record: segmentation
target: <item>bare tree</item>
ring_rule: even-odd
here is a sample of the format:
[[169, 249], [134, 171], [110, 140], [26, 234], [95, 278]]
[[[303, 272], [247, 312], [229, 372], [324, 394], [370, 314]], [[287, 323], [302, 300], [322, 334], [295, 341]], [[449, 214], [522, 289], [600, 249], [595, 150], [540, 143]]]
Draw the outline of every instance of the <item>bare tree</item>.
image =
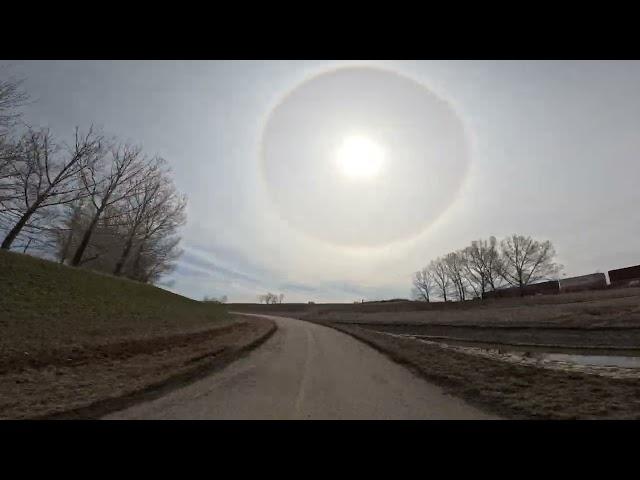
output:
[[86, 208], [86, 203], [81, 198], [77, 201], [65, 205], [67, 213], [62, 215], [63, 219], [62, 224], [52, 231], [55, 238], [57, 247], [56, 252], [56, 256], [62, 265], [67, 259], [73, 246], [74, 236], [81, 231], [83, 219], [83, 214]]
[[257, 297], [259, 303], [271, 304], [272, 302], [272, 295], [271, 293], [267, 293], [267, 294], [260, 295]]
[[490, 236], [488, 243], [483, 244], [484, 253], [483, 260], [487, 281], [492, 291], [501, 287], [502, 281], [500, 274], [502, 267], [501, 255], [496, 237]]
[[483, 298], [486, 292], [500, 288], [503, 281], [522, 290], [525, 286], [541, 280], [556, 278], [562, 266], [553, 262], [555, 251], [552, 244], [548, 241], [541, 242], [521, 235], [513, 235], [501, 241], [499, 249], [497, 239], [493, 236], [486, 240], [473, 241], [471, 245], [462, 250], [450, 253], [444, 257], [431, 261], [429, 266], [414, 275], [414, 294], [416, 298], [427, 300], [428, 296], [424, 292], [425, 275], [429, 274], [433, 288], [446, 302], [450, 291], [460, 301], [466, 300], [470, 291], [478, 298]]
[[259, 295], [257, 298], [259, 303], [272, 304], [282, 303], [282, 302], [284, 298], [284, 294], [279, 294], [279, 295], [269, 292], [263, 295]]
[[521, 289], [527, 285], [546, 279], [551, 279], [557, 276], [562, 267], [553, 261], [556, 254], [555, 250], [550, 241], [537, 241], [528, 236], [514, 235], [501, 240], [501, 257], [500, 276], [508, 283]]
[[214, 297], [204, 296], [203, 301], [203, 302], [207, 303], [224, 304], [227, 302], [227, 297], [228, 296], [224, 295], [220, 297]]
[[186, 215], [185, 211], [187, 203], [186, 196], [180, 194], [173, 188], [173, 184], [165, 181], [146, 211], [137, 233], [136, 245], [134, 250], [130, 276], [145, 282], [147, 277], [143, 265], [147, 265], [146, 270], [150, 269], [157, 274], [170, 271], [173, 267], [173, 263], [181, 253], [178, 247], [180, 239], [177, 235], [177, 229], [186, 223]]
[[496, 240], [493, 236], [488, 240], [481, 240], [473, 241], [470, 246], [463, 250], [463, 254], [465, 258], [464, 267], [465, 278], [477, 297], [482, 298], [487, 290], [495, 290], [499, 284], [500, 258]]
[[[113, 206], [106, 209], [104, 214], [100, 218], [94, 228], [89, 242], [86, 248], [81, 262], [76, 266], [85, 266], [95, 270], [112, 273], [116, 261], [124, 243], [123, 235], [119, 221], [120, 211]], [[57, 254], [60, 261], [64, 262], [76, 251], [93, 218], [95, 212], [91, 203], [86, 201], [78, 204], [72, 204], [64, 214], [64, 221], [53, 230], [57, 241]]]
[[425, 267], [418, 271], [414, 275], [413, 281], [414, 291], [413, 289], [414, 298], [421, 301], [430, 302], [431, 293], [435, 287], [435, 282], [432, 277], [432, 274], [429, 269]]
[[[100, 215], [101, 198], [87, 197], [65, 205], [64, 221], [53, 230], [57, 258], [62, 263], [73, 258], [74, 253], [82, 246], [84, 250], [81, 260], [74, 266], [83, 266], [96, 270], [120, 275], [143, 282], [154, 283], [175, 267], [175, 262], [180, 254], [178, 230], [186, 221], [186, 198], [178, 193], [169, 176], [170, 171], [163, 160], [155, 158], [148, 161], [141, 157], [135, 166], [140, 168], [136, 175], [133, 169], [104, 207]], [[82, 244], [89, 231], [90, 235], [86, 245]]]
[[59, 149], [48, 130], [30, 130], [23, 135], [15, 154], [10, 159], [13, 175], [8, 183], [13, 193], [10, 199], [0, 199], [4, 215], [12, 218], [15, 222], [3, 240], [1, 248], [8, 249], [32, 217], [48, 208], [76, 201], [86, 194], [83, 186], [78, 183], [78, 174], [95, 160], [101, 149], [101, 137], [94, 134], [91, 128], [87, 134], [81, 135], [76, 128], [74, 145], [65, 149]]
[[441, 297], [446, 302], [451, 282], [447, 268], [444, 262], [441, 258], [434, 260], [432, 260], [427, 268], [431, 273], [435, 288], [438, 290]]
[[444, 258], [444, 264], [451, 282], [454, 287], [454, 293], [459, 301], [463, 301], [466, 299], [467, 289], [467, 283], [465, 280], [466, 259], [462, 252], [458, 251], [447, 254]]
[[186, 197], [178, 194], [170, 178], [170, 171], [163, 160], [156, 158], [148, 160], [137, 147], [106, 142], [91, 129], [83, 136], [76, 128], [75, 145], [58, 144], [47, 129], [35, 130], [27, 126], [27, 132], [15, 139], [13, 127], [18, 125], [20, 107], [29, 100], [20, 82], [0, 80], [0, 230], [4, 234], [1, 248], [42, 249], [50, 253], [53, 248], [61, 264], [67, 262], [74, 266], [85, 265], [91, 268], [126, 276], [146, 282], [154, 282], [162, 275], [171, 270], [180, 254], [178, 228], [185, 223]]
[[[13, 165], [13, 161], [17, 153], [17, 144], [10, 138], [13, 128], [16, 124], [21, 114], [20, 108], [28, 102], [29, 98], [28, 94], [22, 89], [22, 81], [18, 80], [9, 79], [7, 80], [0, 80], [0, 201], [9, 199], [14, 197], [8, 193], [13, 192], [12, 183], [11, 181], [15, 175]], [[0, 205], [0, 211], [2, 211], [2, 205]]]
[[19, 143], [0, 136], [0, 212], [8, 210], [4, 203], [19, 198], [19, 194], [15, 188], [15, 178], [17, 174], [15, 168], [19, 155]]
[[84, 170], [79, 173], [87, 196], [93, 207], [94, 211], [90, 222], [86, 229], [71, 261], [71, 265], [76, 266], [80, 265], [85, 251], [90, 241], [98, 222], [105, 211], [110, 207], [132, 195], [139, 189], [143, 181], [142, 174], [145, 169], [146, 163], [139, 147], [124, 145], [110, 148], [110, 157], [101, 157], [100, 162], [96, 162], [90, 165]]
[[144, 248], [136, 258], [134, 264], [134, 268], [128, 276], [136, 280], [147, 283], [155, 283], [164, 275], [173, 271], [176, 265], [176, 261], [183, 252], [179, 247], [180, 237], [174, 236], [172, 237], [161, 237], [153, 238], [147, 242]]
[[125, 242], [120, 256], [112, 272], [116, 275], [120, 275], [124, 265], [128, 258], [146, 220], [162, 215], [169, 203], [176, 194], [176, 190], [168, 175], [169, 171], [164, 160], [159, 158], [154, 158], [142, 173], [142, 182], [132, 195], [124, 199], [124, 214], [121, 222], [124, 228]]
[[29, 96], [23, 88], [23, 80], [7, 79], [9, 80], [0, 80], [0, 139], [8, 134], [8, 132], [15, 124], [19, 118], [21, 113], [19, 109], [29, 101]]
[[481, 298], [486, 287], [486, 281], [484, 271], [478, 268], [474, 262], [473, 251], [473, 247], [470, 246], [465, 248], [457, 253], [463, 258], [461, 276], [464, 283], [467, 286], [474, 298]]

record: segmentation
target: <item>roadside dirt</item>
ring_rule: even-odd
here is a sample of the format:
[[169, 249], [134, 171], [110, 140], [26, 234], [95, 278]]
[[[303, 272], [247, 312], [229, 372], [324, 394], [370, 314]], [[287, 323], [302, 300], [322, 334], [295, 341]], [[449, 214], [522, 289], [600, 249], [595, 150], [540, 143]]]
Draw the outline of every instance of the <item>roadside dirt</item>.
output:
[[640, 419], [640, 379], [618, 379], [583, 373], [571, 373], [504, 362], [444, 349], [411, 339], [399, 338], [351, 325], [331, 324], [327, 325], [351, 335], [384, 353], [397, 362], [405, 365], [426, 379], [445, 388], [448, 393], [461, 397], [469, 403], [489, 412], [505, 418], [520, 419]]
[[480, 342], [506, 344], [516, 344], [520, 343], [550, 345], [554, 344], [581, 347], [587, 346], [600, 347], [629, 348], [640, 348], [640, 328], [538, 328], [513, 326], [509, 327], [495, 327], [427, 325], [370, 324], [358, 323], [357, 326], [377, 331], [398, 334], [422, 335], [436, 337], [444, 337], [464, 339]]
[[206, 331], [166, 336], [127, 340], [122, 342], [94, 346], [90, 348], [75, 347], [70, 350], [49, 351], [45, 356], [18, 358], [3, 358], [0, 364], [0, 419], [53, 418], [97, 418], [109, 412], [152, 397], [225, 365], [268, 338], [275, 330], [275, 323], [264, 319], [249, 319], [245, 318], [235, 323]]

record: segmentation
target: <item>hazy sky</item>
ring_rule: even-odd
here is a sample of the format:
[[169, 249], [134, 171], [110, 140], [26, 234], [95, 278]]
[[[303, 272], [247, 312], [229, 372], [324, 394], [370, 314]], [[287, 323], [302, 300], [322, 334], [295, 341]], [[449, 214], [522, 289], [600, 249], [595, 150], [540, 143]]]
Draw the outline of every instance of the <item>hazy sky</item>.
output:
[[[410, 296], [412, 273], [433, 258], [467, 245], [472, 239], [518, 233], [553, 241], [568, 277], [640, 263], [640, 157], [640, 62], [422, 61], [301, 61], [1, 62], [3, 73], [26, 78], [26, 86], [36, 101], [27, 109], [25, 119], [34, 125], [49, 126], [55, 134], [69, 139], [76, 124], [84, 128], [93, 122], [107, 133], [140, 143], [148, 153], [166, 157], [174, 168], [177, 187], [189, 195], [188, 224], [183, 233], [184, 253], [174, 274], [167, 278], [173, 290], [193, 298], [226, 294], [231, 301], [252, 301], [267, 290], [284, 293], [287, 301], [347, 301]], [[350, 178], [341, 171], [336, 152], [354, 138], [365, 138], [381, 161], [378, 173], [373, 178]], [[345, 67], [376, 67], [366, 72]]]

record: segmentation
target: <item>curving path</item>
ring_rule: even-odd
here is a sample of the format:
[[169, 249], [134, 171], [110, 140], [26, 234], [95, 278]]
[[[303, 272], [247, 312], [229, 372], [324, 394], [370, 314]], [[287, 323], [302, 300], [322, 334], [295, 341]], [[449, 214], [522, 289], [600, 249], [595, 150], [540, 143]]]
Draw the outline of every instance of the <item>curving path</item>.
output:
[[220, 371], [157, 399], [108, 415], [105, 419], [485, 419], [494, 418], [463, 402], [442, 392], [440, 388], [425, 381], [370, 347], [347, 335], [330, 328], [290, 318], [270, 316], [278, 324], [278, 331], [260, 347]]

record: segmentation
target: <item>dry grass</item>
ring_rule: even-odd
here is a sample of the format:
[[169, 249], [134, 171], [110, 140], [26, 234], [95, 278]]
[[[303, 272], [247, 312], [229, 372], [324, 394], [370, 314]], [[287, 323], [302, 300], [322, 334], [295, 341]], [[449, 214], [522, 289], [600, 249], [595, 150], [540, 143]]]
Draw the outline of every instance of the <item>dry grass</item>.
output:
[[62, 418], [95, 418], [147, 398], [156, 390], [163, 391], [169, 386], [179, 386], [187, 379], [200, 372], [208, 372], [225, 364], [235, 358], [249, 346], [253, 346], [265, 339], [276, 329], [271, 321], [250, 319], [226, 328], [196, 334], [146, 341], [139, 345], [130, 343], [119, 349], [97, 352], [83, 359], [77, 358], [68, 365], [49, 364], [44, 366], [23, 368], [0, 375], [0, 419], [56, 417], [62, 414]]
[[640, 327], [640, 288], [627, 288], [543, 296], [448, 303], [400, 302], [362, 304], [276, 305], [257, 305], [241, 304], [233, 305], [234, 310], [261, 313], [277, 312], [283, 315], [341, 323], [365, 323], [369, 324], [440, 325], [476, 326], [554, 328], [617, 328]]
[[345, 332], [361, 340], [386, 354], [396, 361], [406, 365], [426, 379], [444, 387], [450, 393], [460, 397], [486, 411], [506, 418], [521, 419], [640, 419], [640, 380], [617, 379], [578, 373], [569, 373], [501, 362], [443, 349], [412, 340], [393, 337], [354, 326], [329, 324], [334, 328]]
[[628, 288], [534, 297], [465, 302], [460, 304], [405, 302], [377, 304], [333, 305], [301, 305], [283, 310], [279, 305], [241, 306], [233, 309], [291, 316], [323, 324], [348, 333], [388, 355], [392, 359], [409, 367], [428, 380], [444, 387], [450, 392], [487, 411], [506, 418], [529, 419], [640, 419], [640, 381], [632, 379], [618, 379], [582, 373], [567, 372], [514, 364], [444, 349], [411, 339], [394, 337], [372, 330], [377, 328], [394, 332], [463, 336], [489, 342], [514, 340], [531, 342], [629, 346], [640, 347], [640, 288]]
[[[472, 325], [504, 327], [511, 326], [545, 328], [559, 327], [564, 328], [640, 327], [640, 290], [633, 288], [633, 292], [625, 291], [623, 297], [604, 297], [591, 294], [580, 297], [580, 301], [575, 301], [576, 295], [566, 299], [561, 295], [552, 296], [556, 302], [552, 303], [545, 302], [535, 303], [531, 301], [518, 304], [514, 302], [506, 302], [502, 305], [499, 300], [486, 304], [478, 303], [474, 308], [452, 309], [406, 312], [381, 312], [365, 313], [328, 311], [314, 316], [329, 321], [352, 323], [394, 323], [413, 324]], [[562, 304], [559, 300], [566, 300]]]
[[[109, 405], [123, 407], [123, 403], [114, 400], [125, 397], [134, 402], [134, 394], [224, 362], [271, 333], [274, 328], [273, 322], [244, 319], [238, 321], [228, 314], [224, 306], [195, 301], [149, 285], [78, 269], [15, 253], [0, 251], [0, 418], [28, 418], [46, 416], [75, 409], [84, 409], [86, 416], [108, 411]], [[102, 405], [101, 409], [90, 409], [90, 405]]]

